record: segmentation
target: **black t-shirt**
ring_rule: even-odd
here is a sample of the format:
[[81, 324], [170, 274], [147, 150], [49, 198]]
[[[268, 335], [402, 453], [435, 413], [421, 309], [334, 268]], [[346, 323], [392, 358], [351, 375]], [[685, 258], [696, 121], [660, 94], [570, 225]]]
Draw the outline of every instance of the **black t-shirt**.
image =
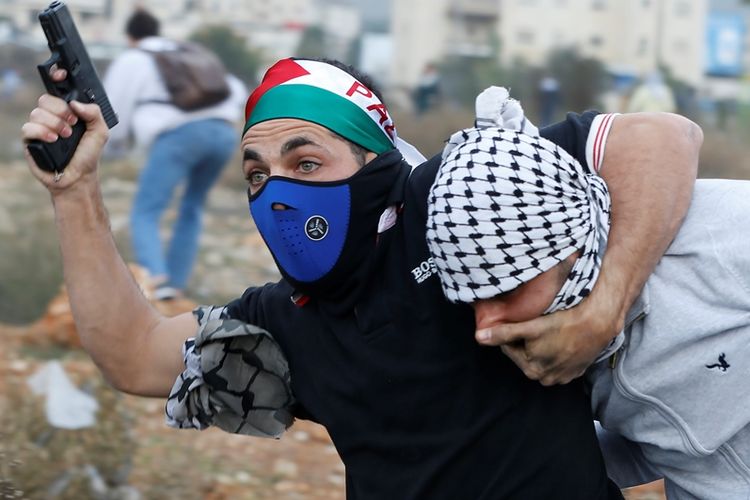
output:
[[[285, 281], [247, 290], [241, 298], [228, 305], [229, 316], [264, 327], [276, 338], [289, 361], [292, 389], [299, 403], [297, 415], [325, 425], [346, 467], [348, 499], [377, 499], [589, 499], [622, 498], [607, 478], [594, 430], [590, 405], [579, 380], [563, 386], [545, 387], [529, 379], [497, 348], [479, 346], [474, 338], [475, 324], [471, 307], [446, 301], [425, 242], [427, 196], [441, 159], [435, 157], [413, 171], [403, 191], [403, 207], [396, 225], [381, 235], [376, 249], [379, 266], [370, 279], [369, 287], [350, 314], [335, 316], [321, 301], [311, 300], [300, 308], [290, 301], [293, 290]], [[552, 128], [552, 139], [568, 148], [585, 142], [585, 136], [577, 137], [594, 115], [569, 116], [568, 125]]]

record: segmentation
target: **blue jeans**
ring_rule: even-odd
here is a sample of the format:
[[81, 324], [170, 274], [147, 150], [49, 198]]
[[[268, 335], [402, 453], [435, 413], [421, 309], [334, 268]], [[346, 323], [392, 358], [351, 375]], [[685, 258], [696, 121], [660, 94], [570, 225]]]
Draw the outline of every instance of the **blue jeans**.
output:
[[[151, 147], [146, 163], [139, 176], [138, 187], [131, 213], [131, 238], [137, 262], [148, 270], [153, 277], [162, 276], [167, 278], [166, 285], [181, 289], [185, 288], [191, 273], [197, 253], [202, 220], [202, 212], [209, 189], [214, 185], [238, 144], [239, 134], [231, 124], [223, 120], [207, 119], [186, 124], [158, 136]], [[169, 244], [165, 253], [159, 233], [160, 219], [171, 201], [175, 188], [184, 183], [184, 190]]]

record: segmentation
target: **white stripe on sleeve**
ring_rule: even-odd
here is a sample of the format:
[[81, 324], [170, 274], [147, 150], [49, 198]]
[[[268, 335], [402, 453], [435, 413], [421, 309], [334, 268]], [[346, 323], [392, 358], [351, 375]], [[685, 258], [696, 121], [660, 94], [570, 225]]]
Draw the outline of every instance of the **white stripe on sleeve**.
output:
[[586, 142], [586, 163], [595, 173], [599, 173], [603, 160], [607, 139], [613, 122], [615, 118], [619, 113], [598, 114], [593, 120]]

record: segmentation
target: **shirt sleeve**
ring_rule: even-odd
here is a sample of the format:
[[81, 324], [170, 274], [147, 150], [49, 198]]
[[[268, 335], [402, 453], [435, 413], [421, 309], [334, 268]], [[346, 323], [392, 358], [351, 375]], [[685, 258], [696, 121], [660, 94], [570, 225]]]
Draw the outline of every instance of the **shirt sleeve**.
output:
[[213, 426], [229, 432], [256, 436], [278, 438], [294, 422], [293, 411], [295, 400], [292, 394], [289, 367], [281, 348], [266, 330], [229, 317], [226, 307], [213, 307], [201, 306], [193, 312], [199, 324], [196, 336], [187, 340], [183, 348], [185, 369], [176, 380], [168, 398], [165, 411], [167, 424], [172, 427], [202, 429]]
[[103, 78], [103, 85], [113, 109], [117, 114], [119, 123], [110, 130], [109, 143], [116, 148], [123, 148], [128, 142], [132, 132], [133, 116], [141, 91], [141, 81], [145, 78], [143, 73], [150, 70], [144, 62], [148, 62], [148, 55], [134, 50], [128, 50], [112, 61]]
[[598, 111], [590, 110], [583, 113], [567, 113], [565, 120], [556, 123], [540, 129], [540, 136], [555, 143], [584, 165], [585, 168], [590, 169], [586, 156], [586, 143], [594, 118], [600, 114]]
[[586, 150], [585, 154], [587, 163], [594, 172], [599, 173], [602, 166], [607, 138], [617, 113], [609, 113], [595, 116], [590, 127], [586, 142]]

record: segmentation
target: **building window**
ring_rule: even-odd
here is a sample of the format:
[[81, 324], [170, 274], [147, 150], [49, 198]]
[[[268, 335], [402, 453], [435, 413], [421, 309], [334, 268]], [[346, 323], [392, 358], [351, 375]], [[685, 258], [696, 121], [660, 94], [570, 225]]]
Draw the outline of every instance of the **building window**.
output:
[[647, 9], [651, 7], [651, 0], [642, 0], [642, 7], [645, 9]]
[[596, 47], [600, 47], [604, 45], [604, 38], [598, 35], [594, 35], [590, 38], [590, 42], [591, 46]]

